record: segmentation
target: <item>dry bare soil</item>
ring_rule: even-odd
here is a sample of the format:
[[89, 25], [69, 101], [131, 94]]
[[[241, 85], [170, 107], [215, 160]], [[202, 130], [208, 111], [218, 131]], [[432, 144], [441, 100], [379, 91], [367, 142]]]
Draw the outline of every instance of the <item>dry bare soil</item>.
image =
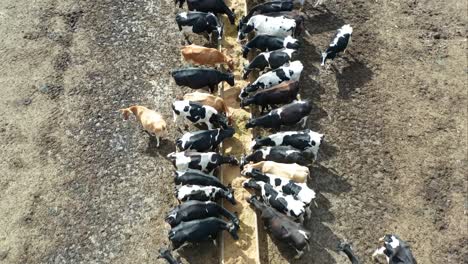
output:
[[[175, 204], [170, 163], [163, 157], [174, 149], [174, 139], [181, 133], [169, 122], [170, 135], [159, 148], [134, 122], [123, 122], [116, 110], [131, 104], [141, 104], [158, 109], [170, 120], [170, 103], [185, 90], [175, 86], [168, 73], [171, 69], [182, 65], [178, 49], [182, 40], [175, 23], [173, 1], [133, 0], [19, 0], [0, 2], [0, 103], [0, 137], [2, 158], [0, 165], [0, 263], [164, 263], [155, 259], [157, 248], [167, 242], [167, 229], [163, 221], [164, 214]], [[370, 263], [370, 254], [377, 246], [377, 239], [387, 233], [396, 233], [409, 242], [419, 263], [466, 263], [468, 250], [466, 205], [467, 131], [467, 112], [466, 1], [404, 0], [355, 1], [329, 0], [324, 7], [316, 9], [306, 2], [307, 28], [311, 35], [303, 38], [299, 57], [306, 67], [301, 80], [302, 97], [315, 103], [308, 126], [326, 135], [327, 143], [322, 149], [320, 162], [311, 168], [313, 176], [310, 185], [319, 192], [318, 205], [308, 226], [313, 235], [311, 250], [300, 260], [294, 261], [292, 250], [273, 241], [266, 235], [262, 256], [265, 263], [347, 263], [347, 259], [336, 252], [337, 242], [344, 239], [352, 242], [357, 253], [365, 263]], [[319, 55], [329, 42], [335, 30], [345, 23], [351, 23], [355, 30], [349, 52], [336, 60], [332, 69], [319, 67]], [[189, 247], [179, 252], [189, 263], [215, 263], [218, 249], [208, 243], [200, 247]]]

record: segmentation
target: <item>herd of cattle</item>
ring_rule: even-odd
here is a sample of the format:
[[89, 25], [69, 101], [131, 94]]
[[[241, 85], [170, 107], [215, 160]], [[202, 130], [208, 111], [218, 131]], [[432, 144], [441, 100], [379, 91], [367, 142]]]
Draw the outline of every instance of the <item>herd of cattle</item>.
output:
[[[176, 198], [182, 203], [170, 211], [165, 220], [171, 227], [168, 237], [172, 244], [172, 251], [187, 243], [194, 243], [209, 239], [215, 239], [220, 231], [227, 230], [234, 239], [238, 239], [240, 224], [237, 216], [215, 202], [219, 199], [225, 199], [232, 204], [236, 203], [232, 188], [223, 184], [214, 174], [223, 163], [241, 167], [241, 173], [249, 179], [242, 184], [246, 188], [257, 190], [261, 196], [252, 196], [247, 200], [255, 210], [259, 211], [266, 228], [278, 240], [290, 244], [297, 252], [299, 258], [309, 246], [312, 234], [303, 227], [303, 221], [310, 216], [310, 207], [316, 194], [306, 183], [310, 173], [308, 167], [316, 159], [325, 135], [309, 130], [278, 132], [281, 127], [289, 127], [299, 124], [304, 128], [312, 108], [310, 102], [298, 100], [299, 80], [304, 66], [301, 62], [293, 59], [301, 45], [296, 38], [305, 30], [305, 20], [300, 11], [293, 10], [295, 3], [291, 0], [280, 0], [260, 4], [252, 8], [247, 15], [238, 20], [238, 41], [242, 42], [251, 31], [256, 35], [242, 47], [243, 57], [247, 57], [250, 52], [256, 50], [262, 51], [244, 67], [242, 78], [246, 80], [252, 71], [262, 72], [257, 79], [242, 89], [239, 95], [241, 107], [256, 105], [261, 107], [260, 116], [249, 119], [245, 128], [271, 128], [277, 132], [269, 136], [254, 138], [251, 145], [252, 152], [239, 160], [232, 156], [225, 156], [216, 152], [221, 143], [235, 134], [235, 130], [231, 127], [232, 117], [222, 98], [213, 95], [219, 83], [226, 82], [233, 87], [235, 83], [234, 70], [235, 60], [216, 49], [191, 44], [180, 49], [185, 61], [198, 65], [211, 66], [226, 64], [230, 71], [225, 72], [214, 68], [190, 67], [173, 70], [171, 74], [177, 85], [207, 90], [211, 93], [195, 92], [186, 94], [172, 104], [174, 123], [181, 118], [195, 124], [204, 124], [208, 129], [186, 133], [176, 141], [177, 151], [167, 155], [175, 167], [174, 180], [176, 187]], [[179, 13], [176, 18], [179, 29], [189, 33], [207, 34], [211, 43], [213, 34], [219, 39], [223, 38], [224, 26], [216, 15], [226, 14], [231, 24], [235, 25], [236, 15], [222, 0], [186, 0], [190, 11]], [[143, 106], [132, 106], [121, 110], [126, 121], [132, 112], [140, 122], [146, 132], [155, 137], [159, 146], [160, 137], [167, 135], [166, 123], [160, 114]], [[407, 244], [395, 235], [386, 235], [383, 239], [383, 247], [376, 250], [373, 256], [385, 255], [388, 263], [401, 263], [410, 264], [415, 262]], [[322, 66], [329, 59], [334, 59], [338, 53], [345, 51], [352, 34], [351, 25], [344, 25], [338, 31], [332, 42], [322, 55]], [[355, 263], [359, 263], [349, 244], [343, 243], [338, 247]], [[172, 264], [179, 263], [168, 250], [160, 249], [160, 256]], [[185, 0], [176, 0], [182, 9]]]

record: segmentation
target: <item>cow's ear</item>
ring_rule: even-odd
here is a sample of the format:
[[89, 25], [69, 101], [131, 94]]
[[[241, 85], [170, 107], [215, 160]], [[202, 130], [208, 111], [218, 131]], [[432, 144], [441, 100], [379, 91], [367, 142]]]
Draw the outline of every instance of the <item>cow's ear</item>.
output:
[[290, 234], [287, 229], [283, 226], [281, 228], [281, 233], [280, 231], [281, 237], [285, 238], [290, 236]]

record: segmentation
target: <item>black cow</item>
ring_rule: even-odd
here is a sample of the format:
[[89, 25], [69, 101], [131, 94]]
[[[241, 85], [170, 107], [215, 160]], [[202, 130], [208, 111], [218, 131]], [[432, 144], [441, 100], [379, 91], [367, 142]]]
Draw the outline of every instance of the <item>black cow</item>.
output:
[[201, 153], [199, 152], [174, 152], [167, 155], [172, 162], [175, 167], [178, 171], [194, 170], [198, 170], [208, 174], [212, 174], [215, 169], [221, 165], [224, 164], [238, 165], [239, 164], [238, 160], [234, 157], [230, 156], [224, 156], [214, 152]]
[[417, 263], [413, 256], [408, 244], [395, 235], [388, 234], [379, 240], [383, 241], [384, 245], [380, 248], [375, 251], [372, 256], [375, 258], [379, 255], [385, 255], [387, 260], [388, 264], [415, 264]]
[[302, 131], [288, 131], [276, 133], [265, 137], [258, 137], [253, 140], [252, 145], [252, 149], [257, 149], [261, 147], [268, 146], [291, 146], [297, 149], [301, 150], [310, 149], [314, 154], [315, 159], [317, 159], [319, 148], [323, 141], [324, 135], [307, 129]]
[[169, 264], [182, 264], [182, 263], [175, 259], [172, 254], [170, 250], [161, 248], [159, 251], [159, 253], [158, 258], [162, 258], [166, 260]]
[[242, 28], [243, 24], [248, 22], [249, 19], [255, 14], [262, 14], [274, 12], [287, 11], [292, 11], [294, 6], [293, 1], [291, 0], [287, 0], [283, 1], [272, 1], [260, 4], [257, 5], [250, 9], [250, 10], [247, 15], [242, 17], [239, 22], [239, 29]]
[[243, 107], [253, 104], [261, 106], [261, 115], [270, 107], [280, 104], [285, 104], [290, 103], [297, 98], [297, 96], [299, 89], [299, 81], [287, 81], [279, 84], [271, 88], [265, 89], [259, 91], [253, 95], [245, 98], [241, 101], [240, 106]]
[[300, 165], [306, 166], [310, 164], [314, 157], [313, 152], [309, 150], [303, 151], [298, 150], [294, 148], [287, 146], [277, 146], [273, 147], [266, 147], [255, 150], [249, 155], [245, 156], [245, 157], [240, 164], [244, 165], [250, 162], [256, 163], [262, 161], [272, 161], [280, 163], [285, 163], [289, 164], [296, 163]]
[[352, 34], [353, 29], [352, 28], [349, 24], [343, 26], [339, 29], [332, 42], [326, 50], [326, 51], [322, 53], [322, 61], [321, 66], [325, 65], [325, 60], [329, 59], [333, 60], [337, 55], [337, 54], [341, 52], [345, 52], [346, 49]]
[[181, 150], [193, 150], [201, 152], [212, 150], [216, 148], [224, 139], [229, 138], [233, 136], [235, 132], [233, 128], [229, 128], [225, 129], [204, 130], [193, 132], [189, 132], [185, 133], [182, 137], [176, 140], [176, 146]]
[[243, 79], [247, 79], [248, 76], [252, 70], [256, 69], [262, 72], [266, 68], [272, 69], [276, 69], [282, 66], [291, 61], [292, 55], [297, 50], [291, 49], [283, 49], [267, 52], [263, 52], [256, 56], [249, 64], [244, 67], [243, 74]]
[[286, 216], [280, 213], [274, 209], [261, 203], [254, 195], [247, 200], [256, 210], [261, 212], [261, 217], [267, 230], [271, 232], [272, 236], [278, 240], [286, 243], [292, 246], [298, 253], [295, 258], [299, 258], [304, 252], [304, 250], [309, 248], [310, 233], [305, 229], [300, 224], [295, 222]]
[[257, 35], [244, 46], [243, 47], [243, 57], [246, 58], [250, 50], [255, 48], [261, 50], [262, 52], [267, 51], [271, 51], [280, 49], [284, 48], [295, 49], [297, 50], [299, 48], [299, 44], [298, 40], [288, 36], [286, 38], [268, 35]]
[[188, 221], [190, 222], [183, 222], [178, 225], [170, 230], [168, 236], [172, 243], [174, 250], [179, 248], [181, 246], [186, 242], [199, 242], [211, 239], [213, 240], [217, 238], [218, 233], [223, 230], [227, 230], [236, 241], [238, 238], [237, 232], [238, 228], [234, 223], [230, 222], [229, 223], [215, 217], [208, 217], [210, 218]]
[[211, 37], [211, 33], [217, 33], [218, 39], [222, 38], [223, 27], [216, 16], [212, 13], [199, 12], [195, 11], [188, 12], [183, 12], [176, 15], [176, 21], [180, 30], [183, 30], [188, 33], [193, 33], [198, 34], [207, 33]]
[[165, 220], [172, 228], [178, 225], [182, 222], [187, 222], [192, 220], [208, 218], [209, 217], [217, 217], [222, 215], [233, 222], [237, 226], [239, 226], [239, 220], [237, 216], [232, 213], [216, 203], [211, 201], [198, 201], [194, 200], [190, 201], [187, 201], [170, 210]]
[[[211, 12], [215, 14], [226, 14], [231, 24], [234, 25], [236, 16], [234, 12], [234, 10], [229, 9], [229, 8], [223, 0], [187, 0], [188, 9], [190, 10], [194, 10], [204, 12]], [[185, 1], [186, 0], [175, 0], [175, 5], [179, 1], [179, 6], [181, 9], [183, 5]]]
[[258, 127], [280, 129], [281, 126], [293, 126], [302, 120], [302, 126], [304, 127], [307, 121], [307, 118], [312, 109], [311, 104], [307, 101], [298, 101], [273, 110], [269, 113], [265, 115], [261, 116], [257, 118], [250, 119], [246, 125], [246, 128]]
[[226, 186], [221, 183], [219, 179], [215, 177], [196, 170], [187, 170], [189, 171], [179, 172], [181, 171], [176, 171], [174, 175], [174, 180], [175, 184], [180, 185], [180, 184], [185, 185], [193, 185], [210, 186], [214, 186], [222, 189], [227, 191], [228, 189]]
[[343, 252], [348, 257], [352, 264], [359, 264], [361, 263], [357, 257], [355, 255], [350, 244], [345, 242], [343, 242], [338, 245], [338, 250]]
[[181, 86], [185, 86], [189, 87], [193, 89], [205, 89], [205, 91], [208, 86], [210, 92], [213, 93], [220, 82], [225, 81], [231, 86], [234, 86], [235, 82], [234, 79], [234, 75], [231, 73], [224, 73], [215, 69], [206, 68], [202, 68], [188, 67], [190, 68], [177, 69], [172, 71], [171, 74], [175, 81], [177, 85]]

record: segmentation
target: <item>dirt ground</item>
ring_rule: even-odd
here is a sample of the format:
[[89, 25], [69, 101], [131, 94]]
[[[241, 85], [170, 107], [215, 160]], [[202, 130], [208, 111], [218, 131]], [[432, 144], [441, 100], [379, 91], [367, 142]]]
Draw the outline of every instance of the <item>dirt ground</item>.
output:
[[[170, 102], [184, 90], [175, 86], [168, 73], [171, 69], [182, 65], [178, 48], [182, 40], [174, 21], [175, 8], [172, 1], [132, 0], [34, 0], [0, 1], [0, 85], [1, 89], [0, 132], [2, 158], [0, 166], [0, 263], [164, 263], [156, 258], [156, 249], [167, 242], [167, 230], [162, 217], [174, 204], [171, 165], [163, 156], [174, 150], [174, 139], [181, 133], [169, 122], [170, 135], [159, 148], [133, 121], [123, 122], [116, 110], [131, 104], [141, 104], [158, 109], [170, 120]], [[410, 243], [418, 263], [466, 263], [468, 248], [466, 181], [467, 153], [467, 112], [466, 1], [404, 0], [354, 1], [330, 0], [320, 9], [313, 9], [311, 3], [306, 3], [307, 28], [311, 35], [304, 37], [300, 57], [306, 68], [301, 80], [302, 98], [310, 99], [315, 106], [308, 124], [310, 128], [325, 134], [327, 143], [322, 149], [319, 163], [311, 168], [313, 177], [310, 184], [320, 194], [308, 227], [314, 236], [311, 250], [301, 259], [295, 262], [291, 249], [267, 238], [262, 256], [264, 263], [347, 263], [346, 258], [335, 251], [339, 240], [350, 240], [363, 263], [371, 263], [370, 255], [377, 246], [377, 239], [387, 233], [395, 233]], [[327, 69], [319, 67], [319, 55], [329, 42], [336, 29], [348, 22], [354, 27], [353, 39], [348, 52], [333, 63], [334, 67]], [[215, 263], [218, 251], [215, 246], [207, 244], [201, 247], [189, 247], [179, 252], [190, 263]]]

